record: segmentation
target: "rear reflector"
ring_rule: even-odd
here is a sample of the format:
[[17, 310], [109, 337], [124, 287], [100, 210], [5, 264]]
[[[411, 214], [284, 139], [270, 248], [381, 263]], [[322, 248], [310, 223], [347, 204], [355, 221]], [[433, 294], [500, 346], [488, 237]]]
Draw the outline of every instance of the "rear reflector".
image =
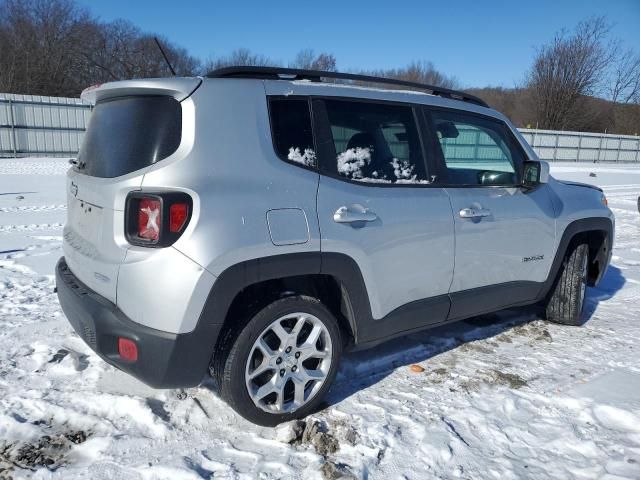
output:
[[169, 223], [169, 232], [176, 233], [181, 231], [184, 225], [187, 218], [188, 212], [188, 207], [187, 203], [175, 203], [170, 206]]
[[138, 353], [137, 346], [135, 342], [129, 339], [123, 338], [118, 338], [118, 352], [121, 358], [127, 361], [133, 362], [137, 361], [138, 357]]
[[158, 240], [160, 235], [160, 231], [162, 224], [161, 201], [153, 198], [142, 198], [138, 204], [138, 237], [149, 240]]

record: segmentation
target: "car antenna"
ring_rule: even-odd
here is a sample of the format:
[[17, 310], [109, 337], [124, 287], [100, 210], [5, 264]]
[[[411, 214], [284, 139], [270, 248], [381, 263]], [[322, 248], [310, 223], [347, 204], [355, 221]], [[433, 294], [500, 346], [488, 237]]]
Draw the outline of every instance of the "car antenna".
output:
[[157, 37], [154, 37], [154, 40], [160, 51], [167, 65], [173, 76], [176, 76], [175, 70], [173, 68], [166, 54], [159, 41]]

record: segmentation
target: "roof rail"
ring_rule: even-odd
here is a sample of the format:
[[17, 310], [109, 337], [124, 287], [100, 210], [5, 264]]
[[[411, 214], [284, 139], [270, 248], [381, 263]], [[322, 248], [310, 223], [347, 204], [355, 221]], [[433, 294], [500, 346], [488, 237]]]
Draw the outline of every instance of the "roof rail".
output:
[[434, 95], [446, 98], [464, 101], [485, 107], [489, 107], [483, 100], [473, 95], [459, 91], [431, 85], [397, 79], [349, 73], [276, 67], [254, 66], [231, 66], [211, 71], [206, 76], [210, 78], [245, 78], [291, 80], [308, 80], [320, 83], [322, 78], [348, 80], [409, 87], [414, 89], [425, 90]]

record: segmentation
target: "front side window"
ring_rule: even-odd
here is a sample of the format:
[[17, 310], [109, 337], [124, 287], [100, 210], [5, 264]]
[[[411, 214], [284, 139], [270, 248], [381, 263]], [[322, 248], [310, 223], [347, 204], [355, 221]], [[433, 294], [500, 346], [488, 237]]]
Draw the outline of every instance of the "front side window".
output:
[[521, 151], [510, 142], [509, 134], [506, 128], [501, 122], [456, 112], [431, 111], [431, 117], [433, 126], [435, 130], [446, 168], [446, 183], [465, 185], [515, 185], [518, 180], [518, 170], [523, 161]]
[[327, 116], [335, 148], [336, 159], [327, 166], [331, 173], [346, 179], [365, 183], [410, 184], [427, 183], [425, 168], [413, 113], [411, 107], [340, 100], [326, 100], [325, 104]]
[[274, 146], [279, 157], [285, 160], [313, 168], [316, 164], [316, 156], [314, 148], [309, 104], [307, 99], [271, 99], [270, 106], [271, 127]]

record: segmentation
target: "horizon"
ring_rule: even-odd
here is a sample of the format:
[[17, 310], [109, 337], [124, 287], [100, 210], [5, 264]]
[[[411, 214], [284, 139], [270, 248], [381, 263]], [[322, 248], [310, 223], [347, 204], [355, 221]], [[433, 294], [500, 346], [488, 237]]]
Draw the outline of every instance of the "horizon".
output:
[[[286, 66], [300, 50], [310, 48], [317, 53], [326, 52], [336, 56], [338, 70], [371, 70], [403, 67], [414, 61], [431, 61], [437, 70], [456, 79], [461, 88], [514, 87], [523, 82], [538, 47], [552, 40], [555, 34], [562, 30], [572, 30], [578, 22], [589, 17], [603, 15], [612, 24], [610, 39], [620, 39], [622, 47], [640, 50], [640, 2], [633, 0], [620, 0], [606, 4], [595, 0], [564, 2], [541, 1], [534, 4], [523, 3], [514, 10], [512, 2], [496, 0], [489, 5], [467, 0], [457, 2], [456, 18], [437, 8], [439, 2], [413, 2], [393, 12], [379, 4], [368, 5], [364, 8], [351, 4], [340, 4], [334, 1], [323, 2], [322, 6], [306, 5], [301, 9], [294, 1], [286, 0], [278, 7], [258, 5], [239, 9], [225, 5], [202, 5], [195, 2], [182, 2], [180, 19], [189, 20], [176, 22], [175, 2], [140, 0], [134, 3], [117, 0], [96, 3], [90, 0], [76, 1], [105, 22], [121, 18], [129, 21], [144, 31], [161, 35], [203, 61], [224, 56], [239, 48], [246, 48], [257, 54], [262, 54]], [[367, 26], [372, 26], [373, 34], [357, 30], [358, 35], [338, 35], [354, 25], [354, 17]], [[305, 26], [298, 21], [305, 13], [314, 20]], [[479, 25], [501, 25], [489, 31], [481, 31]], [[291, 31], [301, 33], [303, 38], [292, 37]], [[447, 48], [429, 48], [424, 45], [443, 45]], [[285, 28], [275, 28], [279, 23]]]

